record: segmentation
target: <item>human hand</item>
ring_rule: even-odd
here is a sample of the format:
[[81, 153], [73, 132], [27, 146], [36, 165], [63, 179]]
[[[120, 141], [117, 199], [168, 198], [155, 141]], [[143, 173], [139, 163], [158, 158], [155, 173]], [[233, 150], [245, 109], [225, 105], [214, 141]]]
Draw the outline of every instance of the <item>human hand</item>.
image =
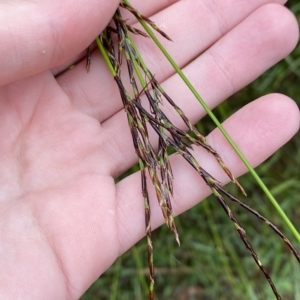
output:
[[[66, 66], [66, 61], [76, 61], [80, 54], [105, 26], [118, 5], [118, 1], [43, 1], [35, 2], [20, 1], [1, 4], [0, 87], [0, 160], [1, 164], [0, 183], [0, 239], [1, 299], [77, 299], [117, 258], [144, 235], [144, 210], [139, 173], [133, 174], [115, 185], [113, 180], [137, 161], [118, 91], [99, 53], [95, 51], [92, 55], [91, 73], [86, 73], [84, 60], [74, 68], [57, 78], [53, 77]], [[298, 27], [292, 15], [280, 5], [285, 1], [250, 1], [228, 0], [220, 2], [205, 1], [168, 1], [132, 1], [132, 5], [148, 16], [160, 12], [152, 18], [175, 42], [162, 41], [208, 104], [213, 107], [250, 82], [289, 53], [297, 43]], [[274, 94], [257, 99], [226, 120], [224, 125], [251, 163], [256, 165], [263, 161], [294, 135], [299, 128], [299, 110], [292, 100], [282, 95]], [[197, 102], [190, 94], [149, 40], [137, 38], [137, 43], [145, 57], [149, 67], [166, 90], [194, 122], [205, 114]], [[195, 172], [178, 155], [172, 158], [175, 183], [173, 206], [175, 214], [181, 213], [194, 205], [209, 194], [209, 190]], [[207, 138], [235, 175], [241, 175], [246, 169], [216, 129]], [[210, 173], [223, 182], [228, 180], [214, 160], [203, 150], [195, 148], [195, 156]], [[163, 219], [155, 198], [151, 196], [153, 229], [162, 224]]]

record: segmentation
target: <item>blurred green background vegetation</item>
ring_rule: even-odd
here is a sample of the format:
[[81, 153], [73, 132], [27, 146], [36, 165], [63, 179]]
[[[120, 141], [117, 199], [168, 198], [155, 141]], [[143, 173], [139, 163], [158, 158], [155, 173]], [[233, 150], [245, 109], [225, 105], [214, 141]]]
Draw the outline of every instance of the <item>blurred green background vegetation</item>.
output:
[[[239, 239], [233, 226], [220, 206], [212, 196], [192, 209], [176, 218], [176, 222], [181, 236], [181, 246], [177, 247], [173, 236], [165, 225], [153, 232], [156, 277], [155, 293], [157, 299], [193, 300], [230, 299], [274, 299], [272, 292], [264, 277]], [[247, 232], [247, 236], [263, 262], [284, 299], [293, 300], [300, 300], [300, 271], [298, 263], [287, 248], [269, 227], [265, 225], [236, 205], [231, 205], [233, 212], [237, 215]], [[148, 276], [146, 240], [143, 239], [114, 263], [109, 270], [99, 278], [81, 298], [82, 300], [107, 299], [111, 300], [148, 299]], [[299, 133], [257, 169], [258, 173], [269, 188], [293, 223], [300, 230], [300, 202], [300, 137]], [[300, 107], [300, 44], [290, 55], [242, 90], [214, 110], [220, 121], [224, 120], [244, 105], [265, 94], [276, 92], [291, 96]], [[240, 179], [249, 196], [246, 200], [251, 202], [251, 206], [279, 226], [291, 241], [297, 245], [297, 241], [293, 237], [280, 217], [251, 176], [247, 174]], [[290, 0], [286, 6], [292, 10], [300, 23], [300, 0]], [[206, 116], [198, 125], [207, 134], [214, 126]], [[229, 189], [235, 189], [231, 185]]]

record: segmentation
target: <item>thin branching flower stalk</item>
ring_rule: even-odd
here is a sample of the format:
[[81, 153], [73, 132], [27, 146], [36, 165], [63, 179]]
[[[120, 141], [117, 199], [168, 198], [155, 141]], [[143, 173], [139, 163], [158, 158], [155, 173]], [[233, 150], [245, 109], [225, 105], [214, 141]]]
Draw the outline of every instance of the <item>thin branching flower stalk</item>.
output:
[[[141, 173], [141, 189], [144, 201], [145, 215], [145, 228], [148, 250], [148, 260], [150, 281], [149, 288], [149, 299], [154, 300], [154, 277], [153, 246], [151, 234], [151, 211], [149, 201], [147, 177], [149, 178], [153, 187], [166, 224], [174, 233], [176, 241], [180, 245], [179, 238], [172, 210], [173, 176], [169, 155], [169, 149], [183, 157], [198, 173], [209, 187], [229, 218], [233, 223], [239, 236], [271, 286], [276, 299], [282, 299], [267, 271], [260, 261], [256, 253], [246, 237], [246, 232], [225, 201], [225, 197], [231, 201], [237, 203], [259, 219], [269, 225], [274, 232], [284, 241], [300, 264], [300, 256], [296, 249], [280, 230], [266, 218], [231, 194], [211, 175], [203, 169], [192, 153], [195, 146], [199, 146], [207, 150], [216, 160], [233, 183], [237, 185], [241, 192], [246, 195], [245, 191], [234, 176], [226, 166], [218, 153], [208, 144], [206, 140], [187, 117], [182, 110], [160, 85], [156, 79], [147, 67], [138, 50], [131, 35], [132, 34], [148, 37], [148, 34], [127, 24], [126, 20], [122, 18], [121, 8], [126, 9], [135, 16], [137, 20], [145, 22], [165, 38], [171, 40], [165, 33], [158, 28], [156, 24], [133, 8], [127, 1], [121, 0], [120, 5], [109, 24], [96, 40], [98, 46], [117, 84], [127, 117], [130, 130]], [[187, 131], [182, 130], [174, 125], [162, 109], [163, 101], [167, 101], [186, 125]], [[149, 127], [157, 134], [158, 142], [157, 150], [150, 140], [149, 133]], [[121, 72], [125, 57], [129, 79], [128, 85]], [[87, 71], [91, 65], [90, 46], [87, 50]], [[144, 101], [140, 100], [143, 95]]]

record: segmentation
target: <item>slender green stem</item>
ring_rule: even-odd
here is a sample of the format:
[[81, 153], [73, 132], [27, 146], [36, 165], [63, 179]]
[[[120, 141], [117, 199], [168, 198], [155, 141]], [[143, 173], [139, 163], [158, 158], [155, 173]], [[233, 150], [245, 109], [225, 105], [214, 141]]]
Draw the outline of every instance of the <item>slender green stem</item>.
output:
[[117, 299], [118, 291], [119, 278], [121, 269], [121, 262], [122, 258], [120, 256], [119, 259], [116, 261], [114, 271], [114, 275], [113, 277], [111, 291], [110, 300], [115, 300]]
[[[218, 252], [219, 252], [222, 263], [223, 263], [225, 272], [227, 273], [226, 276], [230, 282], [235, 290], [239, 289], [239, 285], [238, 285], [232, 272], [230, 263], [225, 252], [224, 246], [216, 225], [211, 208], [210, 207], [209, 202], [206, 198], [202, 205], [204, 209], [206, 215], [208, 219], [209, 226], [211, 229], [215, 243], [217, 247]], [[242, 288], [246, 290], [249, 295], [249, 299], [256, 299], [253, 290], [247, 281], [246, 275], [244, 272], [243, 268], [240, 267], [240, 263], [238, 262], [235, 267], [239, 274], [239, 280], [242, 284]], [[236, 253], [227, 247], [228, 252], [231, 257], [231, 260], [239, 261], [236, 259]]]
[[148, 286], [144, 276], [143, 275], [143, 269], [142, 264], [137, 246], [133, 246], [131, 249], [132, 253], [133, 253], [133, 257], [137, 268], [138, 276], [139, 274], [139, 279], [145, 293], [147, 293], [148, 289]]
[[[210, 117], [219, 129], [230, 144], [234, 150], [243, 162], [259, 185], [278, 212], [298, 241], [300, 243], [300, 235], [297, 230], [287, 216], [271, 193], [249, 162], [224, 128], [210, 109], [209, 107], [196, 90], [181, 70], [180, 68], [172, 58], [167, 51], [156, 37], [155, 35], [148, 25], [143, 20], [139, 19], [139, 21], [143, 27], [150, 37], [155, 43], [160, 50], [162, 52], [178, 74], [200, 103], [206, 112]], [[130, 5], [129, 0], [123, 0], [126, 4]]]
[[212, 232], [213, 238], [217, 247], [217, 251], [218, 251], [226, 273], [226, 277], [231, 284], [235, 285], [234, 276], [233, 276], [227, 256], [226, 256], [222, 241], [217, 229], [216, 226], [214, 219], [207, 200], [205, 202], [204, 200], [202, 205], [204, 209], [205, 214], [206, 214], [209, 226]]
[[98, 47], [102, 55], [104, 60], [112, 75], [114, 78], [117, 75], [109, 59], [109, 57], [99, 37], [97, 37], [96, 40], [95, 40]]
[[[134, 69], [142, 86], [142, 88], [148, 87], [147, 86], [147, 84], [142, 75], [135, 59], [132, 59]], [[136, 45], [131, 42], [133, 42], [131, 38], [130, 41], [135, 50], [136, 51], [136, 55], [140, 58], [139, 52], [137, 48], [134, 46]]]

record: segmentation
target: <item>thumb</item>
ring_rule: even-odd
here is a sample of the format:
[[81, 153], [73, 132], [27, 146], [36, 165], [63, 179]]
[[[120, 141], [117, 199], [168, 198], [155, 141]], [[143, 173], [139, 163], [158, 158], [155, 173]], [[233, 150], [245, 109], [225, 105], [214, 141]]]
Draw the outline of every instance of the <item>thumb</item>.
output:
[[0, 86], [8, 83], [40, 72], [57, 66], [65, 62], [78, 54], [89, 45], [92, 41], [105, 27], [111, 18], [119, 3], [119, 0], [50, 0], [28, 1], [19, 0], [14, 2], [6, 1], [0, 3], [0, 34], [1, 38], [0, 49]]

